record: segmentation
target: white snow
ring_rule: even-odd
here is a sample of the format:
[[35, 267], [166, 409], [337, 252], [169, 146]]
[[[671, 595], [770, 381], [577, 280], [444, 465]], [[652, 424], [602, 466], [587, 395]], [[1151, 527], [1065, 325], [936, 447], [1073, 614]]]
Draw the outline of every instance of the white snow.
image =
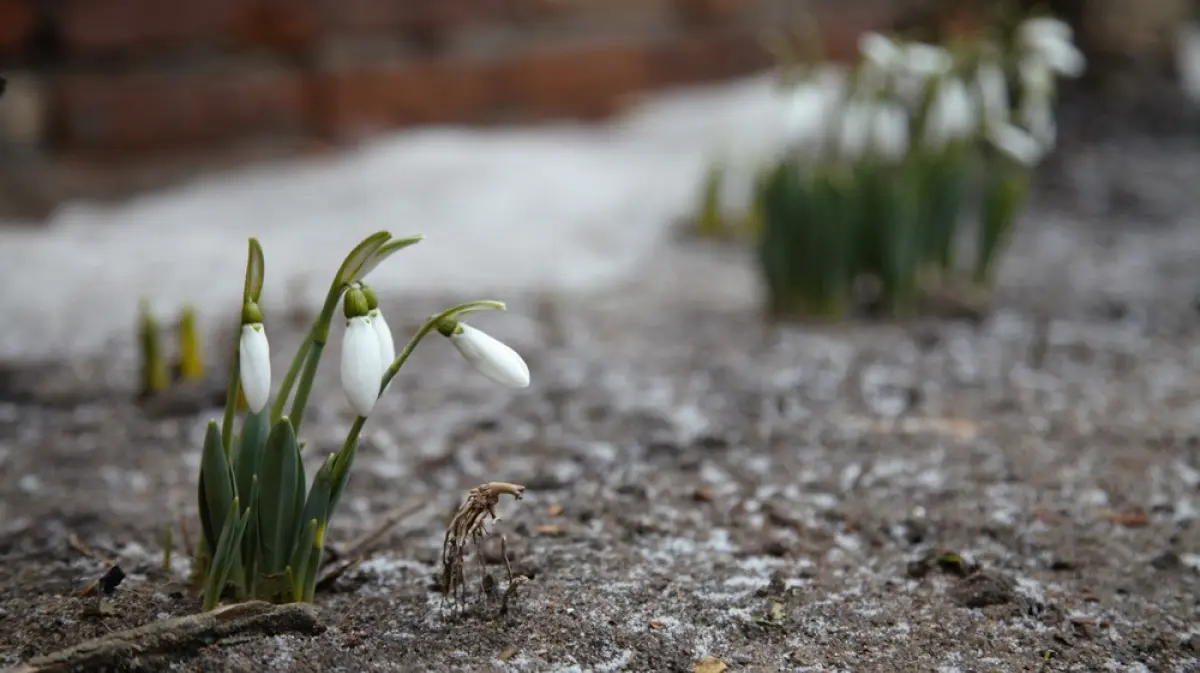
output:
[[385, 228], [398, 235], [424, 233], [428, 240], [390, 260], [370, 278], [381, 294], [427, 291], [461, 292], [465, 298], [505, 298], [505, 294], [528, 291], [573, 292], [599, 290], [623, 280], [654, 249], [673, 220], [691, 209], [706, 162], [720, 151], [751, 157], [771, 147], [784, 133], [783, 107], [768, 75], [713, 87], [657, 94], [615, 121], [599, 126], [567, 125], [498, 130], [431, 127], [396, 133], [332, 158], [249, 168], [203, 179], [110, 206], [74, 202], [57, 210], [46, 227], [0, 227], [0, 357], [94, 352], [117, 339], [128, 340], [139, 296], [147, 296], [159, 314], [173, 315], [183, 302], [193, 302], [203, 318], [238, 309], [247, 237], [258, 236], [266, 253], [265, 309], [298, 299], [316, 307], [343, 255], [366, 234]]

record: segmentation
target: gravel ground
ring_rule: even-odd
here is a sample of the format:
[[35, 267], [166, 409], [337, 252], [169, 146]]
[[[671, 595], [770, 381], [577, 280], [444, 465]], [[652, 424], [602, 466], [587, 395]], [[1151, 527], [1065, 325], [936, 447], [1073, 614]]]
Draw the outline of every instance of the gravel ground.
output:
[[[1200, 450], [1195, 295], [1200, 283], [1196, 149], [1186, 144], [1125, 140], [1071, 153], [1031, 210], [1004, 271], [995, 312], [979, 324], [945, 321], [813, 328], [763, 325], [745, 253], [704, 244], [667, 242], [634, 285], [592, 297], [509, 297], [511, 312], [477, 322], [526, 354], [536, 383], [524, 392], [499, 390], [468, 371], [444, 343], [426, 344], [371, 418], [354, 479], [330, 537], [337, 545], [372, 529], [396, 508], [421, 506], [381, 540], [364, 561], [319, 596], [321, 634], [234, 638], [156, 659], [128, 658], [122, 665], [135, 670], [362, 670], [717, 671], [713, 657], [737, 671], [1186, 671], [1200, 667]], [[0, 407], [0, 666], [117, 630], [197, 610], [197, 601], [178, 584], [188, 568], [180, 553], [169, 577], [159, 569], [162, 533], [175, 516], [191, 515], [199, 438], [212, 410], [176, 418], [149, 418], [120, 390], [62, 406], [38, 394]], [[527, 485], [524, 500], [502, 502], [500, 523], [516, 573], [528, 577], [503, 614], [482, 599], [476, 574], [468, 574], [475, 603], [460, 617], [443, 610], [436, 586], [444, 525], [469, 488], [494, 479]], [[334, 449], [351, 416], [327, 364], [304, 433], [317, 454]], [[87, 616], [77, 590], [104, 572], [110, 558], [129, 573], [104, 617]], [[423, 297], [390, 307], [389, 316], [423, 316], [456, 297]], [[129, 363], [114, 357], [99, 369], [117, 389], [131, 378]], [[490, 574], [505, 584], [495, 536], [484, 546]], [[275, 331], [278, 353], [297, 335]]]

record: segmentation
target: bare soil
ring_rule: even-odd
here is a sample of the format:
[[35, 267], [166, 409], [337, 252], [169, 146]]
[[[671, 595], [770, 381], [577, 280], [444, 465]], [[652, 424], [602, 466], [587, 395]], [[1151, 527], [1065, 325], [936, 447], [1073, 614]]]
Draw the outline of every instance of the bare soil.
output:
[[[370, 531], [394, 509], [423, 504], [318, 598], [319, 632], [220, 637], [159, 656], [132, 654], [110, 662], [113, 669], [157, 671], [577, 670], [690, 671], [709, 656], [737, 671], [1186, 671], [1200, 666], [1200, 374], [1195, 301], [1200, 284], [1200, 197], [1195, 192], [1195, 145], [1127, 139], [1073, 151], [1044, 182], [1006, 265], [993, 313], [982, 321], [775, 327], [760, 320], [749, 257], [742, 251], [696, 243], [675, 243], [630, 287], [595, 298], [509, 297], [511, 313], [478, 321], [527, 355], [536, 383], [514, 394], [476, 377], [440, 340], [425, 345], [376, 411], [331, 539], [336, 546]], [[192, 517], [199, 438], [215, 408], [178, 416], [149, 415], [132, 400], [130, 364], [112, 358], [101, 367], [108, 389], [64, 402], [53, 369], [10, 379], [0, 411], [0, 666], [13, 665], [79, 642], [198, 609], [198, 599], [181, 584], [188, 568], [177, 531], [173, 572], [160, 569], [164, 531], [179, 517]], [[443, 608], [437, 584], [444, 527], [470, 488], [494, 479], [524, 484], [523, 501], [502, 500], [496, 534], [504, 534], [515, 572], [530, 579], [511, 596], [506, 614], [482, 590], [478, 565], [467, 566], [474, 602], [463, 615]], [[336, 384], [336, 346], [323, 370], [304, 429], [314, 461], [335, 448], [352, 418]], [[88, 615], [96, 600], [76, 595], [115, 560], [127, 574], [104, 616]], [[417, 319], [460, 297], [395, 298], [388, 315]], [[495, 536], [484, 551], [498, 596], [506, 584]], [[285, 353], [300, 331], [280, 324], [272, 331], [277, 352]]]

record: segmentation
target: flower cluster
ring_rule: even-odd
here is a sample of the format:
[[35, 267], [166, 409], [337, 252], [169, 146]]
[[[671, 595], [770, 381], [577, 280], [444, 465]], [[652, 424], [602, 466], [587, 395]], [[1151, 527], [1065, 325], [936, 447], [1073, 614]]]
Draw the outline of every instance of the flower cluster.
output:
[[784, 156], [762, 173], [751, 211], [758, 226], [760, 262], [773, 313], [841, 314], [859, 300], [861, 287], [880, 288], [867, 302], [900, 313], [912, 311], [920, 297], [957, 274], [964, 210], [974, 203], [977, 223], [970, 283], [985, 289], [991, 284], [996, 261], [1024, 198], [1029, 171], [1053, 149], [1057, 137], [1054, 109], [1056, 78], [1079, 76], [1086, 65], [1067, 24], [1054, 18], [1032, 17], [997, 37], [949, 48], [935, 44], [906, 42], [878, 33], [864, 33], [859, 40], [860, 59], [843, 78], [805, 77], [786, 93], [786, 119], [791, 138]]
[[[364, 425], [378, 400], [421, 340], [434, 331], [444, 335], [474, 369], [504, 385], [518, 389], [530, 385], [529, 367], [514, 350], [459, 319], [474, 311], [506, 309], [500, 301], [475, 301], [452, 307], [428, 319], [399, 352], [373, 289], [364, 282], [366, 275], [392, 254], [422, 240], [420, 236], [396, 239], [382, 231], [362, 241], [346, 258], [334, 278], [324, 304], [279, 385], [272, 405], [271, 350], [260, 302], [265, 265], [261, 246], [251, 238], [242, 305], [241, 329], [229, 379], [223, 420], [208, 423], [197, 490], [202, 536], [194, 568], [204, 591], [204, 609], [214, 608], [230, 584], [238, 600], [312, 601], [322, 558], [326, 528], [346, 486]], [[298, 436], [319, 362], [341, 302], [345, 325], [340, 373], [343, 390], [356, 418], [340, 450], [327, 456], [310, 484], [306, 477]], [[247, 408], [235, 435], [240, 398]]]

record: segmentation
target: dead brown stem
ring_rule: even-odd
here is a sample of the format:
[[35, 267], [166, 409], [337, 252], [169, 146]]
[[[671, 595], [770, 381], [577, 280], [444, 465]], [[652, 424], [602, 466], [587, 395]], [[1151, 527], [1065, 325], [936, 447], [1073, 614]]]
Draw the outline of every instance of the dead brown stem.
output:
[[[522, 499], [525, 490], [524, 486], [504, 482], [492, 482], [473, 488], [450, 522], [445, 533], [442, 556], [443, 568], [442, 579], [443, 599], [461, 607], [466, 601], [466, 590], [464, 561], [467, 545], [474, 545], [486, 581], [487, 575], [482, 553], [479, 548], [483, 540], [488, 534], [486, 524], [488, 520], [496, 520], [495, 508], [501, 495], [509, 495], [518, 500]], [[510, 587], [513, 580], [512, 570], [507, 555], [506, 540], [500, 535], [502, 554]]]
[[210, 612], [153, 622], [129, 630], [113, 633], [31, 660], [12, 669], [7, 673], [43, 673], [76, 670], [115, 670], [127, 668], [135, 658], [143, 663], [152, 658], [165, 655], [176, 655], [237, 636], [268, 636], [288, 633], [317, 634], [323, 630], [316, 607], [308, 604], [273, 605], [267, 602], [256, 601], [222, 607]]

